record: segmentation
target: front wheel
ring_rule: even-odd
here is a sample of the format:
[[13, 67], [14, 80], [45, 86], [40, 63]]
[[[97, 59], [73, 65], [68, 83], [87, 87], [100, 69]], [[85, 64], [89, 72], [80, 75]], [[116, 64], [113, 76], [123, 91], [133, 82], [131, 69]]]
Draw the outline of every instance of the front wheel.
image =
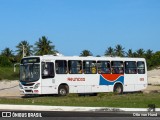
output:
[[65, 96], [69, 93], [68, 92], [67, 86], [63, 85], [61, 85], [60, 87], [59, 85], [58, 94], [60, 96]]
[[113, 89], [114, 93], [118, 94], [122, 94], [123, 92], [123, 86], [120, 84], [116, 84], [114, 87], [114, 91]]

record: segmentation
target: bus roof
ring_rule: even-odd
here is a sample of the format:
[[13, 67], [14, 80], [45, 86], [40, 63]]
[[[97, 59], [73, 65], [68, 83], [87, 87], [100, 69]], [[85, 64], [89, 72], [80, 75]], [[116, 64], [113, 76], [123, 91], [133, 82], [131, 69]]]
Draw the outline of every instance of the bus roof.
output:
[[118, 56], [114, 57], [106, 56], [99, 57], [89, 56], [85, 57], [77, 56], [60, 56], [48, 55], [45, 55], [41, 56], [29, 56], [24, 58], [40, 57], [40, 59], [45, 60], [49, 59], [52, 60], [97, 60], [95, 61], [100, 60], [110, 60], [108, 61], [113, 60], [114, 60], [117, 61], [115, 60], [120, 61], [145, 61], [145, 58], [140, 58], [126, 57], [116, 57]]

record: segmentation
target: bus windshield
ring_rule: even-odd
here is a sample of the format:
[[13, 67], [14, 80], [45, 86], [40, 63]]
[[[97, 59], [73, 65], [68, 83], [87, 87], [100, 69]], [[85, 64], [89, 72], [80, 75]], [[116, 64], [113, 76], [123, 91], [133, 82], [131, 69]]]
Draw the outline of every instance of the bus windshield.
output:
[[39, 80], [40, 76], [40, 64], [35, 63], [37, 64], [33, 63], [28, 63], [20, 65], [20, 81], [29, 82], [33, 82]]

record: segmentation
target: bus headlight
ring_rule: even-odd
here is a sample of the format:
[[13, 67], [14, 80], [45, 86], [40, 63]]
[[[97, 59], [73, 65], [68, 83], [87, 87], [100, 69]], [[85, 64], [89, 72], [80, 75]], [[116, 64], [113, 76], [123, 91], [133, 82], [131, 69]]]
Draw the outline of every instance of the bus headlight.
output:
[[23, 89], [23, 87], [19, 82], [19, 85], [20, 89]]
[[34, 87], [34, 89], [37, 89], [40, 85], [40, 83], [37, 83]]

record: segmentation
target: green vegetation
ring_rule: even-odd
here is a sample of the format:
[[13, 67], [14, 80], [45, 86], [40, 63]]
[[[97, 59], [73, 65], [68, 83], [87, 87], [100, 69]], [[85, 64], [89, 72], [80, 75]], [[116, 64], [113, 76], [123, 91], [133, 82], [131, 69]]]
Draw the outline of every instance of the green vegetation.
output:
[[159, 103], [160, 95], [159, 93], [146, 94], [140, 93], [125, 94], [121, 95], [116, 95], [112, 93], [106, 93], [108, 94], [102, 93], [101, 93], [97, 95], [99, 96], [77, 96], [76, 94], [72, 94], [68, 96], [64, 97], [56, 97], [50, 96], [46, 97], [46, 96], [37, 97], [29, 98], [0, 98], [0, 104], [10, 104], [35, 105], [41, 105], [60, 106], [77, 106], [96, 107], [119, 107], [136, 108], [147, 108], [148, 106], [148, 104], [154, 104], [157, 106], [155, 107], [160, 107], [160, 101]]
[[93, 56], [93, 54], [88, 50], [83, 50], [80, 54], [80, 56]]
[[13, 67], [0, 67], [0, 80], [18, 80], [19, 78], [19, 69], [17, 66], [16, 71], [15, 73]]

